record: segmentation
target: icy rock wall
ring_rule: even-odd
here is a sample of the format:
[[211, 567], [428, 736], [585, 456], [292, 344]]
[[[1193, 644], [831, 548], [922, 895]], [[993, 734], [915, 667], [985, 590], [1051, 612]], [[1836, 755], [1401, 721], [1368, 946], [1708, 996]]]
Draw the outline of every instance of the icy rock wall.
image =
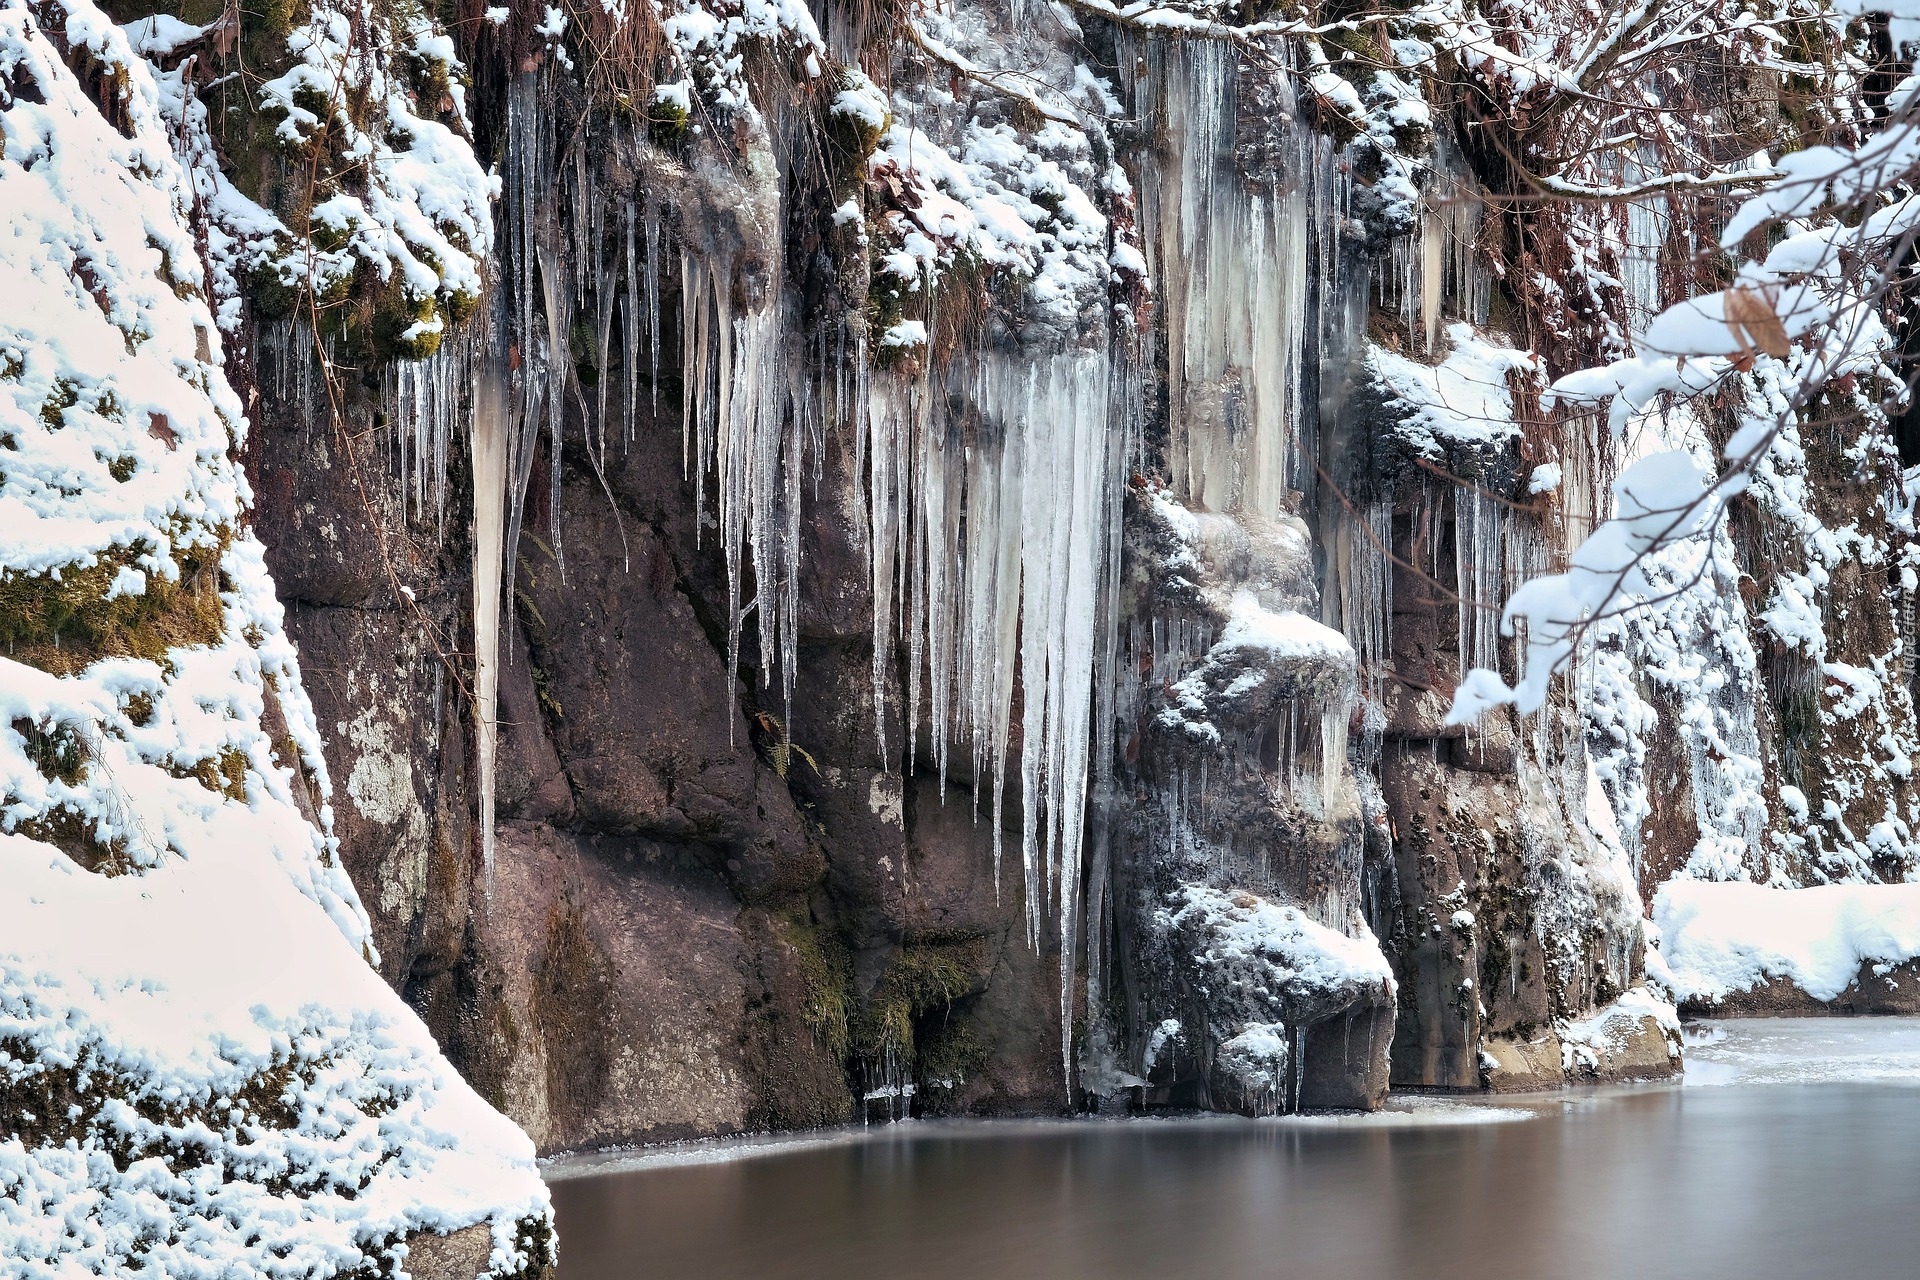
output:
[[[1659, 209], [1588, 215], [1487, 197], [1519, 186], [1479, 129], [1518, 128], [1579, 30], [1563, 11], [1531, 13], [1519, 56], [1465, 8], [1441, 5], [1358, 32], [1226, 27], [1212, 9], [929, 7], [888, 28], [857, 7], [746, 3], [633, 10], [510, 7], [460, 36], [473, 140], [503, 177], [492, 297], [474, 325], [348, 408], [373, 431], [306, 431], [302, 344], [262, 352], [278, 452], [265, 459], [295, 633], [333, 679], [316, 696], [356, 804], [341, 826], [389, 968], [470, 1073], [551, 1147], [886, 1114], [1184, 1101], [1257, 1110], [1378, 1098], [1389, 1058], [1403, 1082], [1477, 1088], [1504, 1051], [1566, 1071], [1555, 1039], [1642, 980], [1644, 893], [1678, 866], [1803, 874], [1812, 853], [1752, 853], [1770, 769], [1798, 769], [1809, 810], [1859, 867], [1900, 841], [1891, 748], [1857, 728], [1807, 741], [1742, 700], [1755, 681], [1891, 733], [1862, 682], [1886, 666], [1830, 640], [1819, 669], [1739, 638], [1820, 590], [1877, 619], [1894, 540], [1795, 522], [1790, 447], [1753, 528], [1802, 531], [1815, 560], [1764, 543], [1780, 589], [1741, 587], [1751, 529], [1730, 528], [1686, 614], [1599, 642], [1545, 713], [1449, 725], [1451, 695], [1471, 667], [1516, 675], [1500, 604], [1604, 515], [1624, 445], [1590, 415], [1541, 404], [1553, 376], [1619, 351], [1662, 276]], [[1255, 1010], [1211, 1002], [1219, 950], [1176, 921], [1206, 893], [1273, 927], [1268, 952], [1282, 990], [1338, 938], [1388, 955], [1393, 977]], [[436, 484], [446, 457], [449, 508], [351, 486], [353, 449], [399, 449]], [[458, 655], [498, 558], [497, 707], [469, 708]], [[503, 480], [468, 493], [440, 425], [473, 414], [504, 440]], [[1515, 117], [1480, 119], [1445, 87], [1455, 73], [1514, 98]], [[373, 415], [448, 401], [423, 448]]]
[[367, 913], [340, 863], [321, 738], [250, 516], [252, 493], [240, 467], [250, 428], [221, 324], [234, 282], [206, 252], [218, 238], [205, 199], [220, 194], [201, 114], [182, 112], [182, 81], [143, 59], [155, 22], [123, 29], [89, 3], [0, 8], [0, 200], [13, 218], [0, 269], [11, 304], [0, 326], [0, 434], [6, 441], [0, 544], [0, 704], [0, 1263], [11, 1274], [319, 1275], [373, 1268], [452, 1276], [545, 1274], [553, 1262], [551, 1213], [527, 1137], [455, 1074], [421, 1021], [379, 977]]
[[[1146, 242], [1178, 278], [1164, 284], [1166, 432], [1146, 431], [1143, 472], [1128, 500], [1117, 729], [1115, 1014], [1133, 1058], [1114, 1056], [1150, 1105], [1367, 1105], [1392, 1077], [1409, 1084], [1477, 1089], [1496, 1042], [1541, 1042], [1559, 1080], [1556, 1029], [1623, 994], [1640, 977], [1641, 915], [1610, 819], [1600, 823], [1573, 702], [1527, 725], [1497, 717], [1468, 730], [1445, 723], [1453, 691], [1465, 670], [1512, 661], [1497, 620], [1508, 591], [1553, 562], [1555, 527], [1510, 497], [1541, 447], [1522, 419], [1539, 374], [1537, 357], [1486, 326], [1495, 289], [1483, 262], [1481, 180], [1425, 105], [1389, 72], [1337, 80], [1311, 73], [1315, 45], [1302, 42], [1295, 76], [1245, 52], [1172, 44], [1131, 61], [1137, 114], [1193, 127], [1160, 139], [1140, 168]], [[1210, 995], [1233, 983], [1216, 954], [1174, 926], [1180, 901], [1203, 887], [1298, 911], [1338, 934], [1386, 949], [1396, 980], [1349, 990], [1343, 1003], [1282, 999], [1294, 1011], [1278, 1021], [1223, 1007]], [[1283, 973], [1312, 973], [1298, 940], [1274, 939]], [[1260, 1084], [1289, 1053], [1298, 1076], [1276, 1095]], [[1302, 995], [1310, 981], [1277, 977], [1272, 989]]]
[[[1375, 1106], [1384, 1092], [1395, 986], [1367, 921], [1366, 826], [1373, 781], [1349, 749], [1359, 694], [1359, 650], [1374, 658], [1384, 641], [1382, 602], [1330, 581], [1356, 623], [1348, 635], [1325, 624], [1316, 543], [1321, 379], [1343, 380], [1355, 309], [1365, 304], [1367, 257], [1349, 215], [1356, 183], [1336, 161], [1337, 144], [1307, 123], [1289, 69], [1223, 41], [1166, 42], [1128, 37], [1120, 47], [1134, 113], [1156, 130], [1140, 161], [1142, 228], [1161, 302], [1155, 316], [1164, 340], [1165, 433], [1150, 427], [1126, 507], [1114, 712], [1118, 758], [1109, 825], [1115, 875], [1110, 930], [1117, 952], [1102, 1014], [1112, 1019], [1113, 1064], [1095, 1091], [1130, 1085], [1147, 1104], [1218, 1106], [1257, 1112], [1316, 1105]], [[1255, 982], [1193, 931], [1206, 903], [1228, 904], [1273, 970]], [[1375, 958], [1369, 979], [1322, 986], [1323, 959], [1343, 951]], [[1384, 588], [1376, 563], [1345, 547], [1357, 583]], [[1242, 1008], [1229, 993], [1245, 986], [1271, 992], [1272, 1007]]]
[[[1424, 108], [1390, 75], [1368, 91], [1390, 121], [1348, 145], [1316, 126], [1342, 118], [1338, 84], [1291, 68], [1288, 41], [1187, 40], [1094, 18], [1082, 38], [1127, 56], [1113, 80], [1085, 66], [1074, 39], [990, 9], [924, 14], [910, 41], [886, 46], [847, 16], [753, 7], [668, 12], [654, 72], [595, 52], [625, 19], [512, 14], [465, 45], [477, 146], [502, 159], [501, 254], [489, 319], [393, 386], [503, 388], [450, 404], [505, 441], [504, 491], [474, 491], [475, 528], [501, 543], [459, 556], [459, 512], [445, 527], [375, 491], [370, 521], [351, 519], [350, 438], [289, 431], [271, 462], [298, 633], [339, 677], [320, 697], [343, 769], [369, 766], [345, 834], [349, 865], [377, 894], [390, 976], [442, 1031], [461, 1065], [548, 1146], [838, 1119], [864, 1093], [878, 1110], [1052, 1108], [1147, 1077], [1150, 1036], [1177, 1011], [1194, 1057], [1162, 1053], [1150, 1086], [1206, 1101], [1215, 1049], [1246, 1032], [1192, 1002], [1206, 975], [1159, 920], [1188, 888], [1248, 894], [1366, 946], [1397, 895], [1378, 760], [1381, 663], [1391, 641], [1392, 499], [1376, 492], [1358, 515], [1316, 496], [1320, 472], [1371, 466], [1345, 422], [1369, 307], [1369, 255], [1416, 229], [1408, 160], [1354, 181], [1350, 157], [1411, 145]], [[1298, 1080], [1265, 1093], [1219, 1076], [1220, 1105], [1372, 1104], [1383, 1086], [1394, 984], [1379, 981], [1283, 1032]], [[464, 632], [461, 568], [504, 563], [496, 729], [466, 725], [465, 696], [434, 653]], [[1470, 290], [1471, 205], [1441, 204], [1389, 306], [1437, 333], [1436, 289]], [[316, 408], [298, 345], [266, 362], [289, 427]], [[465, 732], [495, 743], [491, 783], [451, 747]], [[1148, 132], [1116, 140], [1104, 126], [1126, 101]], [[715, 947], [682, 957], [670, 942], [695, 920]], [[402, 591], [365, 574], [386, 540]]]

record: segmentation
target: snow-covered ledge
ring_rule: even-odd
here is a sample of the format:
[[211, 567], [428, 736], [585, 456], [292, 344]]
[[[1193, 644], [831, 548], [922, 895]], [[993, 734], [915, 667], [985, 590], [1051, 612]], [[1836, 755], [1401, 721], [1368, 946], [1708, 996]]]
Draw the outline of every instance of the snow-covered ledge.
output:
[[1751, 883], [1674, 880], [1660, 888], [1653, 909], [1665, 972], [1652, 975], [1668, 984], [1684, 1011], [1738, 1016], [1807, 1013], [1920, 1013], [1920, 884], [1839, 884], [1785, 890]]

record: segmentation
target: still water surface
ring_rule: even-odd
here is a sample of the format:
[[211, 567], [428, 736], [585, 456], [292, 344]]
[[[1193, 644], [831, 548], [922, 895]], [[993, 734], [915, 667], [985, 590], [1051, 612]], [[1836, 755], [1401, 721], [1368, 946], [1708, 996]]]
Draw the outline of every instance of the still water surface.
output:
[[1689, 1085], [1561, 1094], [1506, 1104], [1401, 1098], [1387, 1114], [1344, 1118], [919, 1123], [768, 1144], [706, 1144], [551, 1167], [562, 1246], [560, 1280], [698, 1277], [708, 1280], [955, 1280], [1372, 1277], [1920, 1277], [1920, 1020], [1729, 1022], [1689, 1049]]

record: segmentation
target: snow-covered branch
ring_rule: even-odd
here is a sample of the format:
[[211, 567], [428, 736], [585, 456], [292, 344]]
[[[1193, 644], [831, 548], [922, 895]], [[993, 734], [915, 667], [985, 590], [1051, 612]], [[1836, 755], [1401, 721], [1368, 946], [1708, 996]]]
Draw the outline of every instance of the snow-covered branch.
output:
[[1899, 193], [1920, 169], [1920, 140], [1904, 115], [1911, 85], [1895, 95], [1896, 121], [1858, 147], [1814, 147], [1784, 157], [1764, 174], [1771, 184], [1736, 210], [1721, 235], [1722, 247], [1732, 251], [1762, 228], [1784, 224], [1789, 233], [1760, 261], [1745, 261], [1728, 288], [1688, 298], [1660, 313], [1635, 340], [1641, 354], [1560, 378], [1550, 397], [1562, 405], [1607, 404], [1614, 437], [1642, 418], [1688, 412], [1709, 395], [1738, 397], [1740, 408], [1717, 470], [1687, 448], [1657, 453], [1633, 463], [1612, 486], [1617, 510], [1572, 553], [1566, 571], [1532, 580], [1513, 593], [1504, 610], [1504, 630], [1522, 636], [1520, 678], [1510, 687], [1494, 671], [1476, 670], [1464, 677], [1451, 717], [1469, 723], [1490, 707], [1510, 703], [1529, 713], [1543, 705], [1552, 676], [1574, 656], [1595, 624], [1642, 606], [1655, 594], [1642, 571], [1650, 559], [1673, 547], [1714, 534], [1732, 500], [1745, 492], [1776, 442], [1838, 385], [1893, 384], [1887, 364], [1895, 344], [1883, 313], [1889, 289], [1920, 230], [1920, 203]]

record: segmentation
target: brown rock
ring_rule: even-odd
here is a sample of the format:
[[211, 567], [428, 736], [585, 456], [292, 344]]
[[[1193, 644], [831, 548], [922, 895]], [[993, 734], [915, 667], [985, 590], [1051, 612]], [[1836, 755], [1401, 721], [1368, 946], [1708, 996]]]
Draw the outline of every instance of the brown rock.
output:
[[486, 1271], [493, 1247], [492, 1225], [482, 1221], [446, 1234], [418, 1232], [405, 1237], [407, 1251], [403, 1266], [412, 1280], [474, 1280]]
[[1867, 1015], [1920, 1016], [1920, 960], [1910, 960], [1891, 966], [1872, 961], [1863, 962], [1856, 976], [1839, 995], [1828, 1001], [1817, 1000], [1786, 978], [1771, 977], [1749, 991], [1730, 994], [1718, 1002], [1688, 1001], [1680, 1006], [1684, 1015], [1718, 1017], [1790, 1017]]
[[1550, 1029], [1538, 1038], [1529, 1040], [1515, 1037], [1488, 1037], [1481, 1042], [1483, 1079], [1488, 1090], [1495, 1093], [1531, 1092], [1561, 1087], [1567, 1083], [1561, 1040]]

